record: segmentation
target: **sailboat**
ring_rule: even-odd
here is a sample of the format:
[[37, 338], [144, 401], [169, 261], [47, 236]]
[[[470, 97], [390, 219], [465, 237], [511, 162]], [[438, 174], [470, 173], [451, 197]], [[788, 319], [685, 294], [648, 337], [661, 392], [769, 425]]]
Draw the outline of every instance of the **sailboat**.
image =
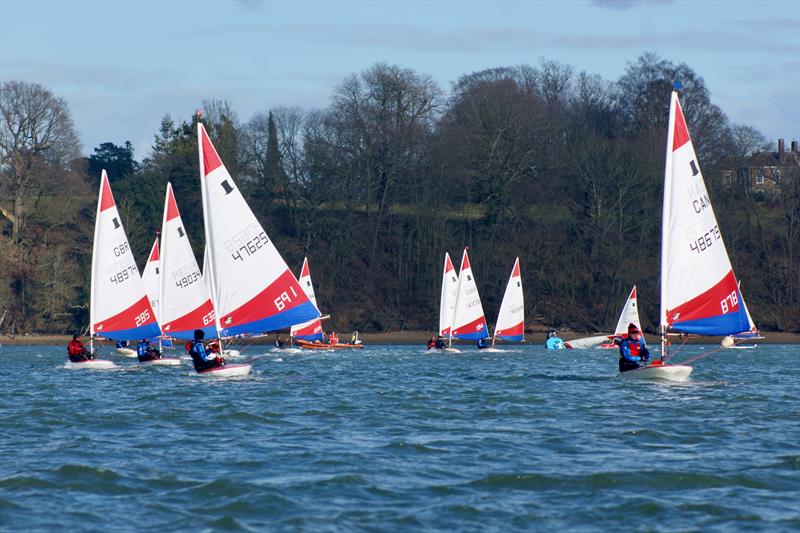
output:
[[510, 342], [524, 342], [524, 301], [519, 260], [517, 256], [504, 293], [495, 327], [491, 348], [483, 351], [497, 351], [495, 345], [498, 338]]
[[[92, 253], [90, 308], [90, 342], [93, 350], [93, 341], [95, 336], [116, 340], [131, 341], [157, 337], [161, 333], [149, 298], [146, 293], [113, 196], [106, 171], [102, 170]], [[93, 368], [106, 368], [114, 365], [111, 361], [94, 360], [71, 365]]]
[[475, 340], [488, 338], [488, 330], [481, 302], [470, 264], [467, 250], [465, 249], [463, 254], [459, 276], [454, 315], [450, 335], [450, 339]]
[[[160, 280], [160, 260], [159, 239], [157, 236], [152, 247], [142, 274], [142, 279], [146, 293], [149, 297], [152, 308], [157, 313], [159, 308]], [[158, 314], [156, 315], [156, 320], [158, 320]]]
[[683, 381], [693, 372], [690, 365], [668, 365], [668, 334], [689, 334], [713, 336], [734, 334], [747, 330], [749, 326], [744, 304], [706, 188], [676, 91], [671, 94], [665, 173], [662, 224], [660, 333], [661, 339], [661, 358], [647, 366], [621, 373], [620, 377], [632, 379], [663, 379]]
[[[751, 349], [757, 347], [758, 344], [738, 345], [736, 341], [744, 342], [764, 339], [754, 322], [747, 306], [746, 302], [743, 302], [745, 313], [746, 313], [749, 326], [748, 330], [733, 335], [727, 336], [722, 340], [721, 345], [724, 348]], [[741, 291], [741, 283], [738, 284]]]
[[459, 277], [455, 270], [454, 266], [448, 253], [446, 251], [444, 262], [442, 284], [440, 300], [439, 335], [442, 339], [448, 339], [448, 346], [442, 350], [460, 354], [460, 350], [452, 347], [452, 342], [451, 331], [455, 312], [455, 308], [458, 292], [458, 287]]
[[[320, 318], [315, 318], [313, 320], [292, 326], [290, 330], [290, 337], [308, 342], [320, 341], [324, 341], [324, 335]], [[310, 273], [307, 256], [305, 257], [301, 269], [301, 273], [299, 279], [299, 283], [311, 303], [317, 306], [316, 299]]]
[[605, 349], [617, 349], [619, 345], [614, 343], [613, 339], [623, 338], [627, 336], [628, 328], [629, 324], [634, 324], [641, 331], [641, 324], [638, 311], [638, 306], [637, 289], [634, 285], [624, 305], [613, 334], [609, 338], [608, 342], [605, 342], [598, 346], [598, 348]]
[[[239, 335], [256, 335], [287, 328], [320, 317], [319, 312], [303, 290], [248, 205], [216, 151], [202, 123], [198, 123], [198, 146], [205, 233], [208, 255], [209, 280], [217, 330], [221, 338]], [[203, 372], [210, 375], [248, 375], [251, 365], [228, 365]]]

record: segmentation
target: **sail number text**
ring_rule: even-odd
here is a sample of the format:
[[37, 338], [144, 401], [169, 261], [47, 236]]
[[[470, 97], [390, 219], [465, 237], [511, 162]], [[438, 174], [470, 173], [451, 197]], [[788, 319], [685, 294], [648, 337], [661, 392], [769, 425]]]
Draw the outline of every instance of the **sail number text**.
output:
[[[297, 293], [293, 287], [289, 287], [289, 291], [285, 291], [275, 298], [274, 303], [278, 311], [283, 311], [286, 307], [287, 303], [291, 303], [293, 299], [297, 297]], [[291, 297], [289, 293], [289, 292], [291, 292]]]
[[229, 240], [224, 243], [224, 245], [234, 260], [244, 261], [255, 253], [269, 243], [266, 233], [256, 225], [250, 225], [236, 234]]
[[717, 241], [721, 240], [721, 234], [718, 225], [716, 225], [710, 229], [703, 235], [694, 240], [690, 240], [689, 242], [691, 250], [696, 252], [699, 254], [707, 249]]
[[124, 242], [118, 246], [113, 247], [113, 252], [116, 257], [119, 257], [126, 253], [130, 248], [128, 242]]
[[729, 309], [735, 309], [738, 305], [738, 298], [737, 291], [734, 291], [728, 295], [720, 302], [722, 313], [724, 314], [728, 313]]
[[143, 312], [138, 315], [135, 319], [135, 323], [137, 327], [141, 325], [146, 323], [150, 318], [151, 316], [149, 310], [144, 310]]
[[134, 270], [134, 266], [129, 266], [116, 273], [110, 275], [110, 281], [116, 284], [120, 284], [132, 277]]

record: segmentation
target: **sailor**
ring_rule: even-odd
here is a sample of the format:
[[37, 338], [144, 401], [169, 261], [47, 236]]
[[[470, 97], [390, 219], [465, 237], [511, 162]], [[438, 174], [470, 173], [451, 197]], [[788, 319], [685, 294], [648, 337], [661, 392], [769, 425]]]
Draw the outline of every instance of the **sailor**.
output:
[[334, 345], [339, 343], [338, 334], [337, 336], [336, 332], [331, 332], [329, 339], [329, 343], [330, 345]]
[[196, 372], [199, 372], [213, 368], [223, 366], [225, 363], [224, 359], [211, 353], [208, 353], [203, 342], [204, 336], [203, 330], [199, 329], [194, 331], [194, 339], [191, 344], [189, 352], [192, 358]]
[[444, 340], [441, 336], [441, 335], [437, 337], [435, 344], [436, 349], [444, 349], [446, 345]]
[[646, 346], [646, 342], [641, 333], [635, 324], [631, 323], [628, 327], [628, 336], [622, 340], [619, 346], [620, 353], [619, 366], [619, 371], [622, 372], [638, 368], [647, 362], [649, 355], [649, 351]]
[[118, 340], [116, 343], [116, 348], [127, 348], [128, 344], [128, 341], [124, 340]]
[[280, 335], [281, 334], [276, 334], [274, 345], [277, 348], [282, 348], [285, 346], [283, 341], [281, 340]]
[[427, 349], [430, 350], [437, 347], [437, 341], [435, 337], [431, 336], [427, 343]]
[[74, 334], [72, 340], [68, 345], [68, 354], [70, 362], [80, 362], [92, 359], [95, 357], [91, 354], [89, 354], [80, 340], [78, 334]]
[[143, 339], [138, 343], [137, 348], [137, 357], [140, 362], [144, 362], [156, 360], [161, 358], [161, 354], [155, 347], [150, 344], [149, 339]]
[[360, 344], [359, 336], [359, 332], [355, 329], [352, 334], [350, 339], [349, 344], [354, 345]]
[[477, 340], [477, 348], [480, 350], [487, 348], [488, 346], [485, 341], [486, 340], [482, 338]]
[[564, 341], [559, 337], [557, 335], [555, 330], [551, 330], [548, 334], [548, 337], [546, 341], [545, 348], [549, 350], [557, 350], [565, 348]]

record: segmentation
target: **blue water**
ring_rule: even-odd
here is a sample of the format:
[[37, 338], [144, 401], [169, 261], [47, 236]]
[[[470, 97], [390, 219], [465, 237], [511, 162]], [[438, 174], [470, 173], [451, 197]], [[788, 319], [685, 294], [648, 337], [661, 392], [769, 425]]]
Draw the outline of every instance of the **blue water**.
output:
[[[62, 347], [0, 347], [3, 402], [0, 411], [0, 528], [7, 530], [164, 530], [393, 531], [444, 530], [499, 531], [638, 531], [729, 530], [800, 531], [800, 346], [764, 345], [754, 350], [729, 350], [697, 361], [691, 381], [679, 385], [615, 380], [616, 355], [605, 350], [546, 352], [531, 345], [505, 353], [430, 354], [417, 347], [380, 346], [354, 352], [286, 354], [251, 345], [244, 353], [267, 356], [254, 362], [254, 374], [246, 380], [216, 380], [194, 376], [188, 361], [182, 368], [139, 368], [133, 360], [116, 358], [121, 371], [64, 370]], [[714, 348], [686, 347], [687, 356]]]

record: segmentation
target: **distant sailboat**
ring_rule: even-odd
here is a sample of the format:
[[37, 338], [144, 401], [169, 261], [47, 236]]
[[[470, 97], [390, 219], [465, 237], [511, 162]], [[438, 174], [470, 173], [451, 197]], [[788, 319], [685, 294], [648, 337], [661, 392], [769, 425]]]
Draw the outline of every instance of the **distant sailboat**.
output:
[[150, 300], [151, 306], [156, 314], [156, 320], [158, 320], [159, 299], [160, 289], [160, 262], [159, 239], [160, 238], [156, 237], [148, 258], [148, 260], [143, 270], [142, 279], [146, 293]]
[[95, 225], [91, 272], [90, 319], [90, 332], [92, 345], [95, 336], [121, 341], [130, 341], [154, 338], [161, 334], [154, 311], [146, 293], [113, 196], [107, 174], [103, 169], [101, 176], [100, 190]]
[[455, 311], [455, 307], [458, 291], [458, 275], [455, 270], [454, 266], [448, 253], [446, 251], [444, 262], [440, 300], [439, 335], [442, 339], [448, 339], [448, 350], [457, 352], [460, 351], [451, 347], [451, 332]]
[[[638, 306], [637, 289], [635, 285], [629, 295], [624, 305], [616, 326], [614, 334], [610, 336], [612, 340], [616, 338], [623, 338], [627, 336], [628, 326], [633, 323], [641, 332], [641, 324], [638, 311]], [[599, 348], [610, 349], [615, 349], [619, 346], [613, 342], [609, 341], [600, 345]]]
[[494, 348], [497, 338], [510, 342], [520, 342], [524, 341], [524, 298], [522, 286], [519, 259], [517, 256], [513, 267], [511, 275], [506, 287], [499, 311], [494, 334], [492, 338], [492, 348]]
[[[319, 341], [324, 341], [324, 335], [321, 321], [318, 317], [313, 320], [292, 326], [290, 330], [290, 336], [294, 338], [310, 342]], [[316, 307], [317, 303], [311, 278], [307, 256], [303, 262], [299, 279], [299, 283], [311, 303]]]
[[744, 304], [719, 228], [701, 172], [677, 94], [674, 90], [671, 97], [665, 175], [662, 224], [660, 329], [661, 337], [661, 359], [648, 366], [621, 373], [621, 377], [636, 379], [665, 379], [683, 381], [692, 373], [692, 367], [685, 365], [669, 365], [665, 363], [668, 353], [667, 334], [672, 333], [718, 336], [734, 334], [747, 330], [749, 326]]
[[[319, 317], [319, 312], [303, 290], [248, 205], [217, 153], [202, 123], [198, 123], [198, 144], [205, 232], [208, 253], [206, 269], [210, 274], [210, 284], [218, 331], [222, 337], [249, 334], [254, 335], [284, 329]], [[217, 374], [230, 375], [237, 371], [241, 374], [249, 373], [250, 365], [229, 365], [220, 369], [213, 369]]]
[[459, 272], [458, 287], [453, 320], [451, 330], [451, 338], [455, 339], [470, 340], [484, 339], [488, 337], [488, 330], [480, 298], [469, 260], [466, 248], [462, 257], [461, 267]]

